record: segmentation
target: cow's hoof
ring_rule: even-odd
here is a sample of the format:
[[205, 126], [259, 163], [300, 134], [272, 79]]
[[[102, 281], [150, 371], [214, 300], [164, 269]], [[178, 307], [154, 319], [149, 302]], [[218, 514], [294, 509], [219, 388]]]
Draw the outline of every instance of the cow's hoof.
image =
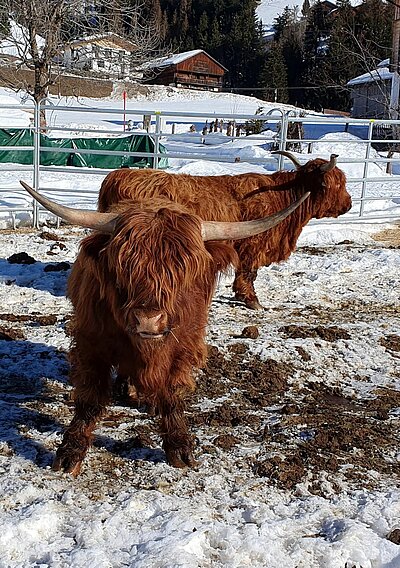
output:
[[61, 447], [56, 451], [56, 456], [53, 462], [52, 467], [52, 471], [62, 471], [70, 474], [74, 477], [76, 477], [80, 474], [82, 462], [86, 453], [81, 451], [66, 449]]
[[241, 294], [235, 294], [235, 300], [239, 302], [244, 303], [247, 308], [254, 310], [263, 310], [264, 308], [259, 302], [257, 298], [252, 299], [252, 300], [248, 298]]
[[188, 447], [183, 448], [165, 449], [168, 464], [172, 466], [177, 468], [194, 467], [199, 464], [194, 458], [192, 451]]
[[263, 310], [264, 308], [259, 302], [256, 298], [255, 300], [249, 301], [245, 301], [245, 304], [247, 308], [254, 310]]

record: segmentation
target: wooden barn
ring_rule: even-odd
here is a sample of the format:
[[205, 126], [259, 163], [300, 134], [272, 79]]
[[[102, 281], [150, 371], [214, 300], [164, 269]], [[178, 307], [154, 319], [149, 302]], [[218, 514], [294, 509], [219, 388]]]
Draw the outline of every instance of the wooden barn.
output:
[[152, 84], [159, 84], [180, 87], [218, 91], [222, 89], [225, 76], [227, 69], [204, 51], [198, 49], [155, 60], [146, 64], [146, 70], [150, 71], [151, 75], [146, 82]]

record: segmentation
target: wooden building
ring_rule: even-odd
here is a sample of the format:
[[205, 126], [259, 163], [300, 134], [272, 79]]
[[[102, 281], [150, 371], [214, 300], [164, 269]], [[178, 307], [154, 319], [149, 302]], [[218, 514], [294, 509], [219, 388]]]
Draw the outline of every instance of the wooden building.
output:
[[64, 54], [62, 63], [67, 71], [79, 70], [89, 72], [94, 71], [105, 75], [105, 77], [120, 78], [134, 77], [134, 71], [131, 65], [131, 54], [139, 48], [132, 42], [111, 32], [107, 33], [94, 35], [72, 41], [65, 46]]
[[222, 90], [224, 78], [227, 69], [204, 51], [198, 49], [155, 60], [147, 63], [145, 71], [150, 72], [151, 76], [145, 82], [152, 84], [159, 84], [180, 87], [218, 91]]
[[350, 88], [352, 103], [351, 116], [355, 118], [370, 118], [383, 119], [390, 118], [389, 113], [389, 107], [391, 92], [391, 86], [393, 73], [389, 69], [389, 61], [388, 59], [381, 62], [376, 69], [354, 78], [346, 84]]

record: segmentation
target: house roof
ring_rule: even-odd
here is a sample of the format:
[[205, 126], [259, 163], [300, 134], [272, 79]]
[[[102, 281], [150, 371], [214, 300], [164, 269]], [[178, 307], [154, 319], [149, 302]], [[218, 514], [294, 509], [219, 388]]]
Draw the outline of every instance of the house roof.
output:
[[68, 45], [73, 48], [83, 47], [90, 44], [98, 46], [103, 48], [114, 49], [118, 49], [131, 52], [137, 50], [137, 45], [134, 43], [112, 32], [107, 32], [109, 33], [98, 34], [78, 39], [71, 41]]
[[389, 59], [385, 59], [378, 64], [377, 68], [371, 71], [354, 78], [347, 82], [347, 86], [351, 86], [368, 83], [387, 80], [392, 80], [393, 73], [389, 69]]
[[[10, 35], [1, 41], [0, 42], [0, 55], [5, 55], [12, 59], [21, 59], [22, 54], [26, 57], [30, 58], [28, 48], [28, 30], [14, 21], [15, 20], [10, 19]], [[45, 44], [45, 40], [40, 36], [36, 34], [36, 39], [39, 49], [43, 48]]]
[[149, 62], [144, 65], [148, 68], [156, 68], [160, 69], [174, 65], [191, 58], [202, 53], [212, 60], [223, 69], [227, 71], [225, 67], [202, 49], [193, 50], [172, 55], [161, 58], [156, 59]]

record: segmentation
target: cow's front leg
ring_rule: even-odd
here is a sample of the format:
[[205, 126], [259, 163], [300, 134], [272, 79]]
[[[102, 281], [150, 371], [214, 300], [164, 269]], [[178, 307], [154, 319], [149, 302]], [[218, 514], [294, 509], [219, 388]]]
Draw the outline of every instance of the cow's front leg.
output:
[[75, 411], [73, 419], [64, 434], [62, 442], [57, 450], [55, 459], [52, 467], [54, 471], [63, 471], [74, 476], [79, 475], [82, 462], [92, 441], [92, 433], [110, 400], [111, 392], [111, 377], [109, 372], [107, 373], [104, 362], [91, 370], [87, 363], [79, 363], [79, 369], [74, 369], [71, 379], [75, 387], [74, 397], [75, 403]]
[[263, 307], [260, 303], [255, 292], [254, 285], [257, 275], [257, 269], [249, 270], [241, 266], [237, 270], [235, 274], [235, 279], [233, 283], [233, 289], [236, 299], [245, 303], [246, 307], [255, 310], [263, 309]]
[[188, 466], [192, 467], [197, 465], [193, 455], [193, 440], [189, 433], [187, 420], [184, 415], [185, 405], [183, 398], [176, 393], [166, 393], [157, 403], [161, 416], [161, 434], [163, 441], [163, 447], [169, 464], [175, 467], [182, 468]]

